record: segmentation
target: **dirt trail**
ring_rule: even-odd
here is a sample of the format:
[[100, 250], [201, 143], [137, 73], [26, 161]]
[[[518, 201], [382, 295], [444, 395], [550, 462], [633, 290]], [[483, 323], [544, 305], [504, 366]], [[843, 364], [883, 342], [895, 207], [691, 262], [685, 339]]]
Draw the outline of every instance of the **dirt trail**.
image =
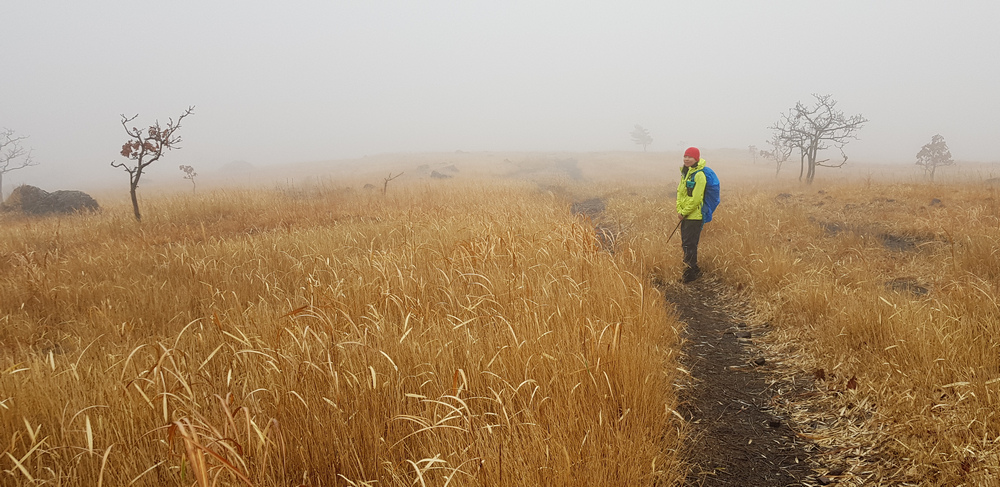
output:
[[[832, 477], [816, 477], [812, 469], [811, 452], [817, 452], [817, 446], [801, 438], [771, 406], [772, 399], [780, 394], [787, 396], [803, 393], [802, 385], [795, 386], [779, 379], [766, 360], [753, 345], [753, 338], [765, 330], [751, 329], [738, 318], [740, 309], [718, 291], [720, 285], [706, 276], [689, 285], [658, 283], [667, 300], [675, 304], [679, 319], [685, 323], [683, 366], [691, 375], [682, 388], [678, 411], [695, 429], [687, 442], [686, 461], [693, 465], [684, 485], [691, 486], [721, 486], [764, 487], [829, 485], [836, 482]], [[613, 254], [615, 238], [618, 234], [618, 226], [601, 218], [606, 206], [603, 198], [591, 198], [572, 203], [571, 212], [589, 218], [595, 226], [595, 233], [602, 247]]]
[[679, 317], [686, 325], [683, 366], [690, 372], [690, 379], [681, 392], [679, 413], [694, 426], [694, 434], [688, 443], [687, 460], [694, 465], [687, 479], [686, 486], [757, 486], [824, 485], [831, 483], [830, 479], [816, 477], [810, 467], [809, 456], [816, 446], [799, 437], [771, 405], [773, 396], [795, 392], [791, 385], [777, 380], [766, 360], [753, 345], [753, 338], [763, 330], [749, 329], [738, 317], [738, 310], [717, 292], [718, 284], [704, 278], [689, 285], [669, 285], [664, 288], [668, 300], [676, 305]]

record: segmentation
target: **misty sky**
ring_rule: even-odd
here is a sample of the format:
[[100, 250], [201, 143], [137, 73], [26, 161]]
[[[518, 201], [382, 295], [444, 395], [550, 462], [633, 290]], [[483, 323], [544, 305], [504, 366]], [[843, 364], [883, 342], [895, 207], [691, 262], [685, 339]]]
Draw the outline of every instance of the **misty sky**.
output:
[[390, 152], [640, 150], [628, 137], [635, 123], [651, 130], [654, 151], [678, 151], [689, 145], [712, 148], [763, 146], [778, 115], [812, 93], [832, 94], [847, 115], [861, 113], [871, 120], [846, 150], [852, 161], [914, 161], [916, 152], [936, 133], [944, 135], [956, 160], [1000, 161], [1000, 27], [1000, 1], [653, 1], [649, 2], [439, 1], [6, 1], [2, 2], [0, 101], [0, 125], [25, 136], [40, 166], [6, 174], [5, 191], [18, 182], [51, 181], [60, 190], [77, 180], [126, 178], [121, 170], [110, 167], [125, 139], [119, 114], [138, 115], [137, 126], [179, 115], [189, 105], [197, 106], [180, 131], [184, 147], [158, 163], [175, 170], [182, 163], [205, 171], [239, 159], [257, 165], [335, 159]]

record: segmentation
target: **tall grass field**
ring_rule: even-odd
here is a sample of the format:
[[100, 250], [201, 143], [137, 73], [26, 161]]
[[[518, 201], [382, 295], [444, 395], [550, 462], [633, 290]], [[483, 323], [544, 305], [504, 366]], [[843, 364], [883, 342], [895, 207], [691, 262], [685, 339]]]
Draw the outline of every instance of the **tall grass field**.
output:
[[397, 187], [387, 194], [328, 187], [267, 191], [224, 190], [146, 199], [142, 224], [132, 221], [126, 202], [98, 213], [48, 218], [5, 218], [0, 233], [0, 478], [3, 485], [645, 485], [679, 479], [679, 425], [671, 423], [675, 401], [671, 387], [678, 350], [677, 331], [637, 252], [607, 253], [596, 244], [593, 227], [571, 215], [561, 198], [525, 185], [413, 185]]
[[[688, 470], [684, 444], [697, 438], [676, 411], [684, 329], [663, 296], [681, 287], [679, 237], [665, 241], [676, 222], [673, 204], [675, 181], [539, 184], [468, 177], [445, 181], [403, 180], [370, 190], [332, 184], [266, 189], [213, 189], [150, 195], [142, 200], [143, 222], [135, 222], [126, 198], [103, 201], [101, 212], [45, 217], [0, 214], [0, 485], [120, 486], [189, 485], [315, 486], [454, 485], [682, 485]], [[800, 437], [816, 444], [817, 469], [838, 466], [842, 485], [1000, 485], [1000, 200], [995, 183], [972, 176], [932, 184], [918, 180], [883, 182], [860, 178], [805, 185], [730, 177], [722, 164], [723, 203], [703, 234], [699, 255], [708, 280], [722, 294], [746, 307], [754, 325], [771, 331], [763, 341], [774, 374], [808, 389], [773, 399]], [[573, 200], [600, 196], [607, 205], [598, 222], [570, 211]], [[611, 242], [594, 227], [614, 228]]]

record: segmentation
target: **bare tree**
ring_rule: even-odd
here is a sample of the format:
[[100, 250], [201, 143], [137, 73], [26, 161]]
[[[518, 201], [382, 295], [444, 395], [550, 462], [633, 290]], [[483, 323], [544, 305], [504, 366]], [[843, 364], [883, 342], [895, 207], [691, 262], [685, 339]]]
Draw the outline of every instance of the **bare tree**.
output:
[[38, 165], [38, 162], [32, 159], [30, 149], [25, 149], [22, 143], [28, 136], [16, 136], [14, 130], [5, 128], [0, 133], [0, 201], [2, 201], [3, 195], [3, 177], [5, 173], [31, 166]]
[[193, 186], [193, 193], [196, 193], [196, 185], [195, 178], [197, 174], [192, 166], [184, 165], [180, 165], [179, 169], [185, 173], [184, 179], [188, 179], [192, 182]]
[[761, 150], [760, 155], [766, 159], [770, 159], [776, 163], [776, 170], [775, 177], [779, 175], [782, 166], [790, 157], [794, 147], [790, 145], [785, 141], [781, 139], [780, 134], [776, 132], [767, 143], [771, 150]]
[[924, 145], [917, 155], [916, 165], [923, 167], [926, 175], [933, 181], [937, 167], [954, 165], [955, 161], [953, 159], [944, 137], [939, 134], [933, 136], [931, 142]]
[[[813, 94], [816, 103], [811, 107], [799, 102], [770, 127], [784, 144], [800, 151], [800, 182], [805, 175], [805, 182], [813, 183], [816, 167], [842, 167], [849, 160], [842, 148], [852, 139], [857, 139], [856, 134], [868, 120], [859, 114], [848, 117], [835, 108], [837, 103], [830, 95], [821, 95]], [[839, 150], [842, 158], [840, 162], [833, 163], [828, 159], [818, 159], [820, 152], [830, 148]]]
[[389, 182], [397, 178], [403, 174], [403, 171], [396, 175], [394, 177], [390, 171], [389, 177], [383, 178], [384, 183], [383, 188], [383, 194], [384, 196], [387, 192], [387, 186]]
[[640, 125], [636, 124], [633, 131], [630, 134], [634, 143], [642, 146], [645, 153], [647, 146], [651, 144], [653, 140], [648, 130]]
[[175, 133], [181, 127], [181, 123], [184, 118], [193, 113], [195, 107], [191, 106], [175, 121], [171, 118], [165, 128], [161, 128], [158, 120], [147, 129], [129, 128], [128, 124], [139, 116], [128, 117], [121, 115], [121, 123], [129, 138], [122, 147], [120, 154], [132, 162], [111, 161], [111, 166], [123, 168], [129, 175], [130, 179], [130, 194], [134, 212], [137, 221], [141, 221], [141, 216], [138, 205], [136, 191], [143, 172], [147, 167], [161, 158], [166, 150], [179, 149], [180, 136]]

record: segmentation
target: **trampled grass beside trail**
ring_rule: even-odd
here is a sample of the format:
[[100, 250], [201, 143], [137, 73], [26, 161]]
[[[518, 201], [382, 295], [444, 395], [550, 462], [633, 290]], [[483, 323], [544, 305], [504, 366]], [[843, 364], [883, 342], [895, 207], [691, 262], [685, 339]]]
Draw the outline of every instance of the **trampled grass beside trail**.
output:
[[760, 320], [775, 328], [771, 341], [791, 366], [789, 372], [801, 371], [800, 380], [815, 381], [819, 395], [784, 398], [806, 437], [832, 449], [820, 462], [845, 471], [841, 481], [850, 485], [995, 485], [1000, 475], [1000, 308], [1000, 206], [996, 189], [987, 183], [972, 181], [959, 184], [861, 184], [759, 191], [749, 188], [729, 193], [725, 208], [705, 236], [704, 252], [710, 269], [750, 299]]
[[101, 214], [31, 219], [4, 217], [0, 238], [0, 480], [4, 485], [212, 485], [358, 485], [668, 485], [681, 479], [672, 387], [678, 336], [660, 295], [646, 283], [647, 262], [625, 242], [614, 256], [597, 248], [592, 227], [569, 215], [567, 202], [527, 186], [412, 185], [391, 188], [389, 195], [332, 188], [297, 191], [219, 191], [197, 196], [166, 196], [143, 201], [144, 222], [137, 224], [125, 204], [107, 206]]

